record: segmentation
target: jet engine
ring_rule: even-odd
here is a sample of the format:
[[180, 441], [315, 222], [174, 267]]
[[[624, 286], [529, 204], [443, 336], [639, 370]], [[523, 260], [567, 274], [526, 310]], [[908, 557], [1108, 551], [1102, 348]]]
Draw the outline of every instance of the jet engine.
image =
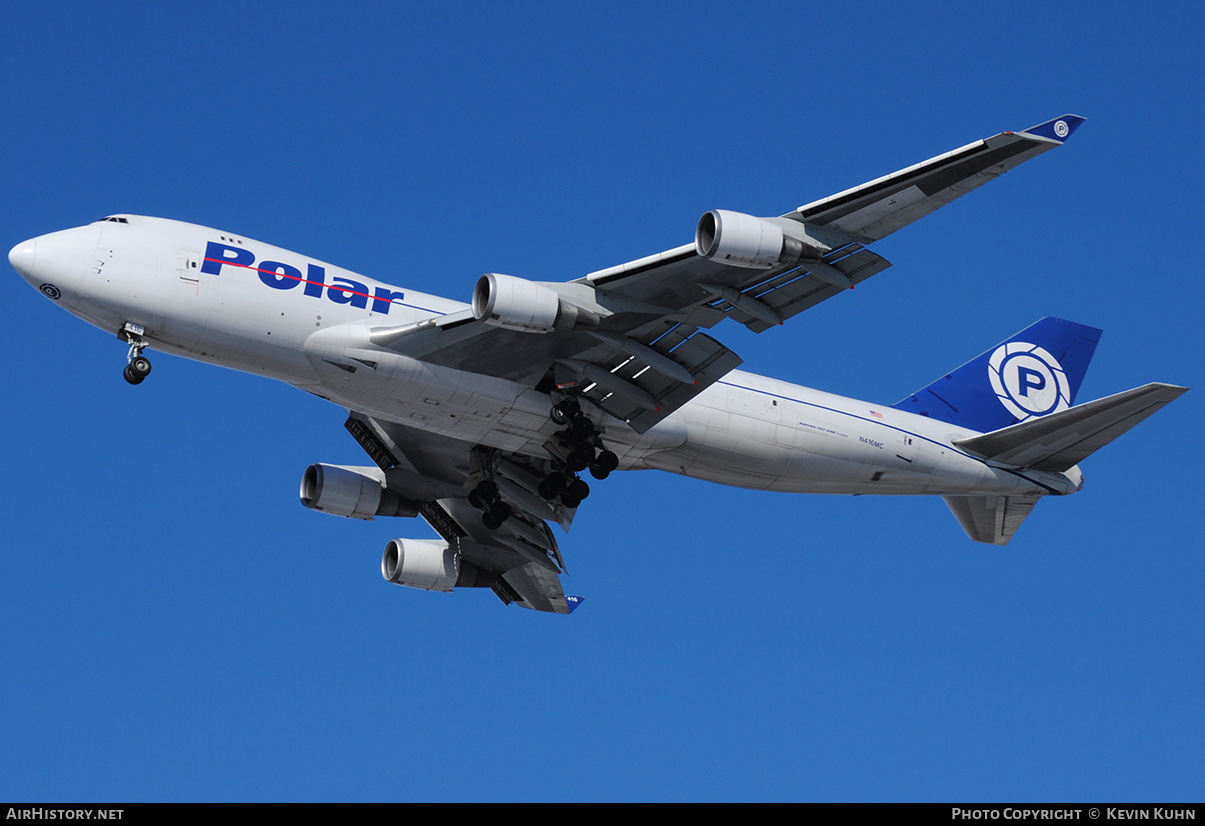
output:
[[455, 587], [491, 587], [497, 576], [461, 558], [460, 554], [450, 548], [447, 542], [439, 540], [394, 539], [387, 544], [382, 557], [381, 568], [383, 579], [396, 584], [426, 590], [449, 592]]
[[490, 325], [531, 333], [548, 333], [558, 329], [571, 329], [578, 326], [598, 326], [599, 317], [594, 313], [566, 301], [555, 291], [542, 284], [507, 275], [488, 273], [479, 278], [472, 295], [472, 309], [476, 318]]
[[383, 471], [376, 467], [347, 467], [313, 463], [305, 470], [300, 488], [301, 502], [308, 508], [335, 515], [371, 521], [374, 516], [391, 516], [414, 517], [419, 513], [417, 504], [387, 488]]
[[788, 220], [759, 218], [751, 215], [725, 210], [712, 210], [701, 216], [696, 229], [696, 252], [701, 257], [721, 263], [740, 267], [766, 269], [782, 266], [792, 266], [805, 259], [818, 260], [829, 250], [809, 237], [804, 228]]

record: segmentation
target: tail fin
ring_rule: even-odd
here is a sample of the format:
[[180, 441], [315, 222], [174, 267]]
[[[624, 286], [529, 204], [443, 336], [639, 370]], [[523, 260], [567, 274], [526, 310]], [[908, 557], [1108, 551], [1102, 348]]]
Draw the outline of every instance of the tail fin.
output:
[[1101, 330], [1058, 318], [1046, 317], [893, 406], [900, 410], [937, 419], [982, 432], [998, 430], [1020, 422], [1066, 409], [1073, 404], [1101, 334]]

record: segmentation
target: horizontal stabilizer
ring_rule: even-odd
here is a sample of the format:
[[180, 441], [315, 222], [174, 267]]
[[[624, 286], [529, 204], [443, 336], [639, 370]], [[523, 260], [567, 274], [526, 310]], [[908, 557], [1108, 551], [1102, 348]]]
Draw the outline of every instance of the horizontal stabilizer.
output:
[[1010, 466], [1054, 472], [1066, 471], [1090, 455], [1186, 392], [1188, 388], [1159, 383], [1147, 385], [1016, 424], [993, 432], [954, 441], [955, 445], [991, 461]]
[[944, 500], [967, 534], [974, 541], [988, 544], [1005, 545], [1031, 511], [1040, 497], [987, 495], [983, 496], [944, 496]]

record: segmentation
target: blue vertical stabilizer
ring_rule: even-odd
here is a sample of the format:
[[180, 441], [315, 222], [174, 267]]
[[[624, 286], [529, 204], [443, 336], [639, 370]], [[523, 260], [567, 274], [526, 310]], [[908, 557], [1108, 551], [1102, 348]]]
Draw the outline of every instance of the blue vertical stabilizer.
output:
[[1046, 317], [893, 406], [900, 410], [937, 419], [982, 432], [990, 432], [1023, 421], [1065, 409], [1073, 404], [1101, 334], [1101, 330], [1058, 318]]

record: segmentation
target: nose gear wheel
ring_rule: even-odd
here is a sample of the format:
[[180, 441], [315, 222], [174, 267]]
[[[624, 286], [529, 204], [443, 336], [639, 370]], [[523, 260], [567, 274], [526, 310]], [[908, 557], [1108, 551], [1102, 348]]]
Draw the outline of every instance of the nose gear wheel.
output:
[[127, 365], [123, 372], [124, 379], [132, 385], [137, 385], [144, 381], [151, 371], [151, 361], [143, 356], [142, 352], [148, 345], [142, 336], [144, 329], [140, 326], [127, 321], [119, 335], [124, 340], [130, 345], [127, 357]]

